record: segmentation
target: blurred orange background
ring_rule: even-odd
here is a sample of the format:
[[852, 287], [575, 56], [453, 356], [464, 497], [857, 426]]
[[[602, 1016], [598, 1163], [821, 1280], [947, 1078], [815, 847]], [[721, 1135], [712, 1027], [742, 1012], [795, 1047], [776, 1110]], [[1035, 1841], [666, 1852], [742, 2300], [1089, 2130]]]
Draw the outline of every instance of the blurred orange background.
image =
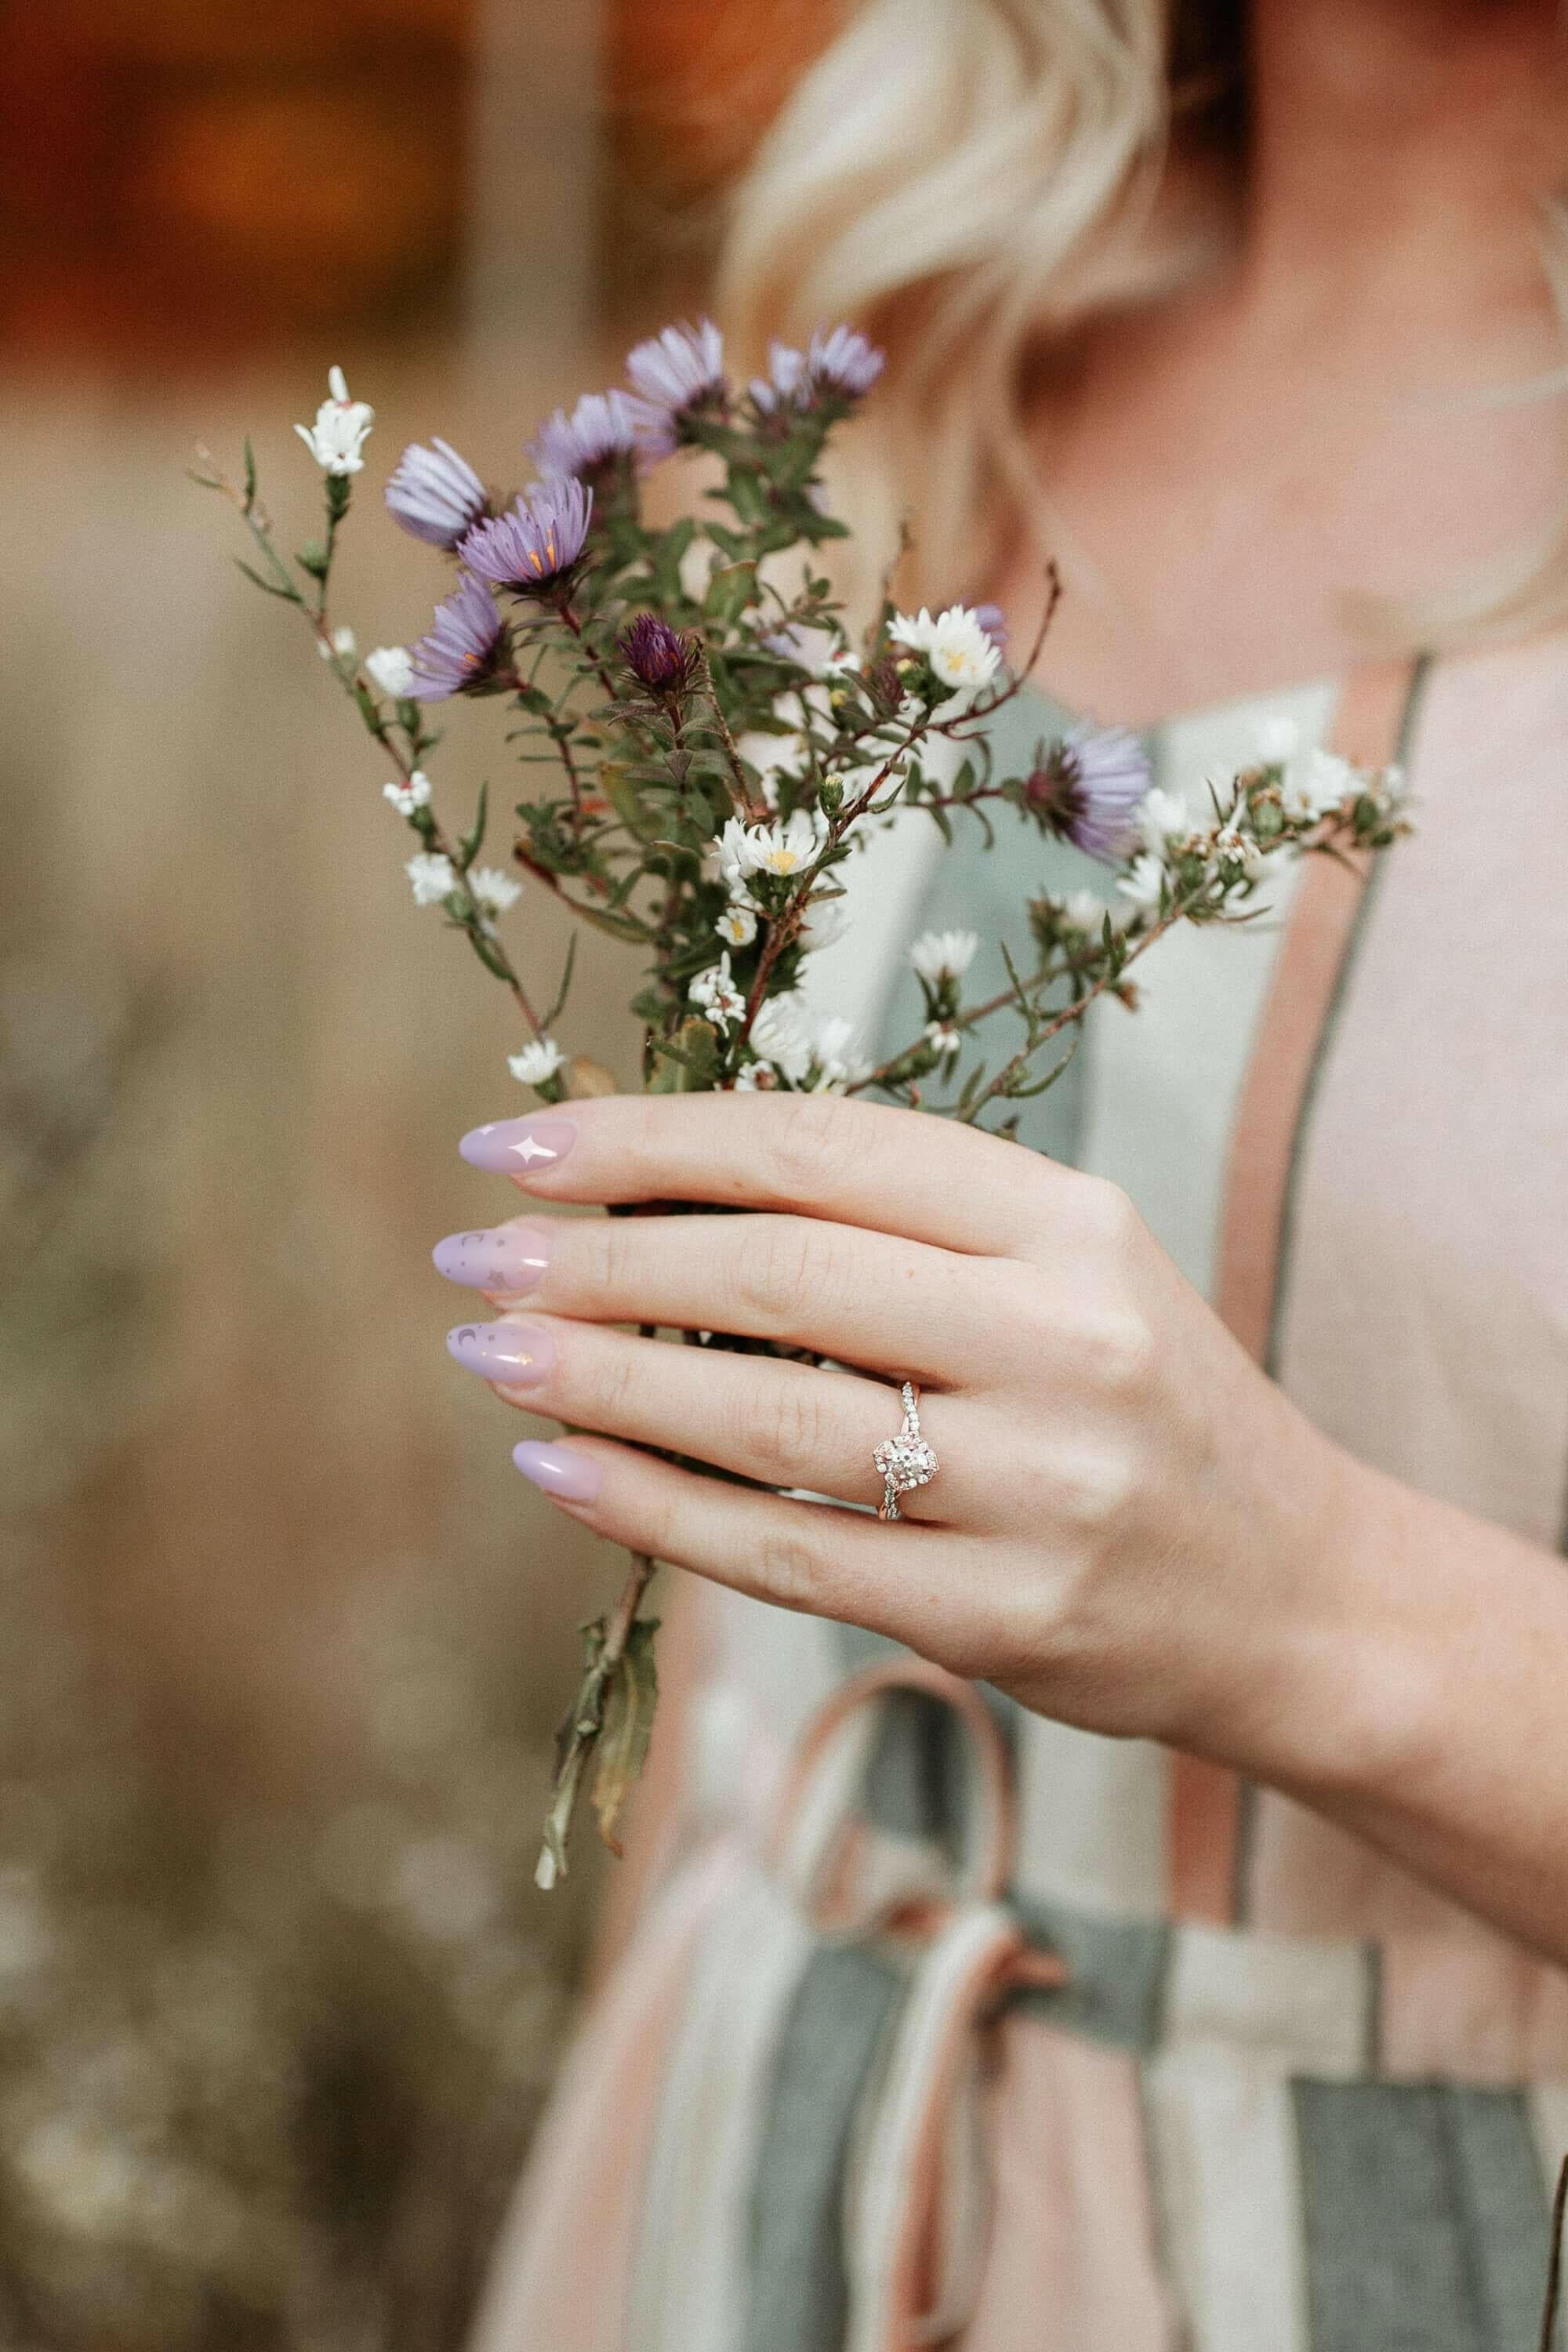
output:
[[[491, 1187], [456, 1160], [458, 1134], [515, 1100], [505, 997], [408, 898], [375, 760], [292, 615], [240, 581], [234, 517], [184, 477], [197, 438], [231, 464], [253, 432], [266, 499], [292, 545], [316, 530], [321, 484], [290, 427], [313, 415], [333, 361], [379, 412], [333, 600], [364, 647], [416, 635], [441, 583], [378, 498], [404, 441], [440, 431], [496, 480], [521, 474], [521, 443], [555, 403], [614, 376], [626, 342], [701, 299], [724, 186], [838, 7], [431, 0], [67, 0], [9, 24], [0, 56], [0, 472], [11, 557], [0, 584], [0, 2343], [73, 2352], [379, 2352], [458, 2345], [489, 2239], [558, 2059], [605, 1865], [589, 1846], [563, 1892], [540, 1897], [531, 1878], [554, 1717], [571, 1685], [578, 1625], [618, 1576], [516, 1479], [506, 1411], [450, 1366], [441, 1341], [454, 1302], [427, 1265], [437, 1235], [500, 1213]], [[612, 945], [587, 940], [580, 958], [572, 1042], [629, 1076], [628, 970]], [[535, 893], [510, 919], [528, 968], [553, 975], [564, 941]], [[477, 783], [462, 711], [441, 761], [459, 802]]]

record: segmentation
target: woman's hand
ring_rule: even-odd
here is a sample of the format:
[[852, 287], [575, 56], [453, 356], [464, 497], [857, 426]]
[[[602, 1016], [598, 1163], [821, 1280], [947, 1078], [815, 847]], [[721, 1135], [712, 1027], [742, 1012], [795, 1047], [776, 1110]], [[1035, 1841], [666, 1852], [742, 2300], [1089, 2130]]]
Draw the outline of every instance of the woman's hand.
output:
[[[442, 1243], [440, 1270], [509, 1303], [501, 1320], [459, 1327], [451, 1350], [514, 1403], [596, 1434], [517, 1448], [518, 1465], [571, 1514], [613, 1539], [766, 1599], [881, 1630], [959, 1674], [990, 1680], [1035, 1708], [1107, 1732], [1152, 1735], [1259, 1769], [1299, 1775], [1324, 1730], [1317, 1679], [1326, 1650], [1344, 1670], [1356, 1623], [1335, 1559], [1352, 1465], [1256, 1370], [1111, 1186], [959, 1125], [823, 1097], [721, 1095], [599, 1100], [479, 1129], [462, 1146], [472, 1163], [508, 1173], [539, 1201], [636, 1204], [699, 1201], [750, 1213], [529, 1220]], [[914, 1380], [940, 1475], [904, 1498], [899, 1524], [764, 1490], [797, 1489], [866, 1507], [882, 1497], [872, 1450], [899, 1428], [902, 1380]], [[628, 1324], [770, 1339], [831, 1360], [833, 1368], [634, 1336]], [[659, 1448], [738, 1474], [754, 1487], [704, 1477], [635, 1448]]]

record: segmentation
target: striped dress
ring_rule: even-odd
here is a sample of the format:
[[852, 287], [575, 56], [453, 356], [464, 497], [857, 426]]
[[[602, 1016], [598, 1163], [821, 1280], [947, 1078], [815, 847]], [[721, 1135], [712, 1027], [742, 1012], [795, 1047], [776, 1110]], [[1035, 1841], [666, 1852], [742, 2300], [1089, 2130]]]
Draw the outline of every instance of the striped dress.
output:
[[[1531, 2352], [1540, 2328], [1552, 2179], [1568, 2145], [1568, 1979], [1299, 1803], [1152, 1745], [1068, 1729], [939, 1675], [873, 1636], [693, 1586], [702, 1666], [682, 1717], [681, 1789], [634, 1940], [583, 2032], [497, 2258], [475, 2352]], [[1027, 1140], [1122, 1183], [1173, 1259], [1320, 1426], [1376, 1465], [1550, 1548], [1563, 1546], [1568, 1427], [1568, 653], [1543, 641], [1409, 674], [1370, 674], [1167, 724], [1149, 738], [1158, 782], [1188, 797], [1255, 757], [1265, 716], [1368, 761], [1404, 746], [1420, 824], [1363, 886], [1325, 860], [1298, 869], [1267, 926], [1176, 934], [1151, 957], [1142, 1010], [1096, 1007], [1085, 1051], [1036, 1110]], [[919, 821], [896, 827], [857, 872], [857, 920], [818, 984], [902, 1037], [911, 1011], [898, 946], [928, 922], [1017, 937], [1020, 880], [1068, 888], [1104, 875], [1028, 835], [942, 853]], [[1006, 714], [1004, 761], [1060, 720], [1037, 702]]]

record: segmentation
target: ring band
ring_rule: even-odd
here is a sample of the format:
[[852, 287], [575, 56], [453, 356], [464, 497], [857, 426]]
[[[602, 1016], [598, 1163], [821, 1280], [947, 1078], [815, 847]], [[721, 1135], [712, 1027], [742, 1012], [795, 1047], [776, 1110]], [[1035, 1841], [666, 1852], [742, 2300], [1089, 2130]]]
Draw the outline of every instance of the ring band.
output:
[[874, 1451], [873, 1465], [884, 1480], [885, 1493], [877, 1516], [886, 1521], [900, 1518], [898, 1496], [931, 1483], [941, 1467], [935, 1453], [921, 1433], [918, 1412], [919, 1390], [912, 1382], [904, 1381], [901, 1391], [904, 1409], [903, 1426], [896, 1435], [880, 1443]]

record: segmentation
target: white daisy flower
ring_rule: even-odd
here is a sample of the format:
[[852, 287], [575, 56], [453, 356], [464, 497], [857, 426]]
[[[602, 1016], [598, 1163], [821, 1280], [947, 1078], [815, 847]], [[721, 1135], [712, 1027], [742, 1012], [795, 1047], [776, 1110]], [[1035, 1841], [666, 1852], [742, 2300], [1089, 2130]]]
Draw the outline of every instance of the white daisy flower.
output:
[[508, 1067], [513, 1077], [525, 1086], [538, 1087], [555, 1076], [566, 1058], [563, 1050], [552, 1037], [544, 1036], [530, 1044], [519, 1052], [508, 1056]]
[[974, 614], [959, 604], [940, 614], [927, 656], [931, 668], [940, 680], [965, 700], [972, 700], [993, 679], [1001, 665], [1001, 652]]
[[688, 992], [689, 1000], [721, 1028], [727, 1028], [743, 1017], [747, 999], [732, 980], [729, 952], [726, 949], [718, 964], [700, 972], [690, 982]]
[[842, 896], [816, 898], [809, 904], [798, 933], [801, 945], [808, 952], [820, 951], [830, 947], [842, 938], [848, 925], [849, 917], [846, 899]]
[[1215, 860], [1222, 874], [1254, 878], [1262, 871], [1266, 861], [1266, 853], [1258, 842], [1233, 824], [1226, 824], [1215, 834], [1214, 843]]
[[1321, 749], [1314, 749], [1302, 759], [1293, 761], [1288, 769], [1281, 793], [1281, 812], [1293, 822], [1312, 823], [1337, 808], [1355, 791], [1358, 780], [1354, 770], [1344, 759]]
[[813, 812], [799, 809], [784, 819], [767, 826], [752, 829], [749, 845], [752, 871], [776, 877], [789, 877], [813, 864], [820, 852], [823, 837], [820, 821]]
[[1061, 919], [1064, 925], [1087, 937], [1098, 936], [1101, 930], [1106, 909], [1103, 903], [1094, 891], [1084, 888], [1070, 893], [1061, 905]]
[[313, 427], [297, 424], [296, 430], [323, 471], [333, 476], [349, 476], [363, 469], [363, 447], [374, 422], [374, 410], [369, 404], [351, 400], [342, 368], [334, 365], [329, 372], [329, 397], [319, 408]]
[[345, 625], [333, 629], [327, 639], [318, 639], [318, 651], [322, 660], [352, 659], [357, 651], [357, 642], [353, 629]]
[[812, 1041], [818, 1074], [812, 1086], [813, 1092], [839, 1093], [868, 1075], [870, 1066], [858, 1048], [858, 1037], [855, 1024], [843, 1015], [833, 1014], [821, 1017], [816, 1024]]
[[919, 976], [933, 986], [960, 978], [966, 972], [980, 947], [979, 935], [965, 929], [931, 930], [919, 937], [909, 950], [909, 960]]
[[522, 894], [522, 884], [502, 870], [486, 866], [473, 869], [468, 877], [468, 886], [473, 897], [487, 912], [497, 915], [506, 912]]
[[416, 905], [425, 906], [441, 903], [457, 887], [457, 876], [448, 856], [438, 853], [421, 853], [406, 861], [405, 869], [412, 887]]
[[365, 656], [364, 669], [379, 690], [396, 699], [408, 698], [414, 677], [414, 666], [408, 647], [401, 646], [377, 647]]
[[786, 818], [766, 825], [748, 826], [737, 817], [728, 820], [719, 839], [718, 853], [721, 876], [732, 895], [738, 895], [749, 877], [756, 873], [788, 877], [816, 862], [824, 836], [820, 819], [812, 813], [800, 809]]
[[757, 1055], [774, 1064], [780, 1072], [795, 1085], [804, 1081], [812, 1059], [813, 1043], [805, 1009], [798, 992], [792, 992], [765, 1001], [757, 1013], [749, 1039]]
[[732, 900], [715, 923], [716, 933], [731, 947], [742, 948], [750, 944], [755, 938], [758, 927], [757, 915], [743, 900], [737, 898]]
[[913, 615], [894, 612], [889, 631], [890, 639], [915, 653], [928, 652], [934, 636], [936, 623], [928, 608], [922, 606], [918, 614]]
[[1181, 839], [1192, 830], [1191, 814], [1182, 799], [1155, 785], [1145, 794], [1136, 812], [1138, 829], [1147, 852], [1155, 858], [1163, 858], [1172, 839]]
[[937, 678], [954, 691], [942, 708], [945, 711], [963, 708], [988, 685], [1001, 666], [1001, 652], [975, 614], [962, 604], [953, 604], [933, 618], [925, 606], [914, 616], [896, 613], [890, 626], [890, 637], [923, 656]]
[[718, 838], [716, 847], [720, 877], [732, 898], [743, 895], [747, 878], [752, 870], [748, 829], [741, 818], [732, 816], [725, 824]]
[[405, 782], [400, 778], [388, 782], [383, 787], [383, 796], [401, 816], [409, 817], [418, 809], [427, 806], [431, 799], [431, 783], [424, 772], [416, 769]]
[[1158, 913], [1165, 876], [1162, 861], [1154, 855], [1146, 853], [1136, 857], [1127, 875], [1119, 879], [1116, 887], [1140, 912]]
[[950, 1059], [959, 1052], [962, 1045], [962, 1033], [953, 1023], [933, 1021], [926, 1024], [922, 1034], [926, 1039], [944, 1059]]
[[773, 1090], [778, 1083], [778, 1072], [772, 1064], [763, 1060], [744, 1065], [737, 1074], [734, 1091], [752, 1091]]

